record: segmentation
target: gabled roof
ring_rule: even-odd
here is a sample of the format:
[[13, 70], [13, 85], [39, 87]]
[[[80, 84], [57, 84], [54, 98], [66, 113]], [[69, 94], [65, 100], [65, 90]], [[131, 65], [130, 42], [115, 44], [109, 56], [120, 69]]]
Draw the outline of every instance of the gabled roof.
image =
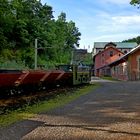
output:
[[112, 49], [117, 50], [115, 51], [122, 53], [120, 54], [125, 54], [117, 48], [116, 47], [108, 46], [110, 47], [106, 48], [95, 55], [96, 56], [109, 50], [112, 48]]
[[132, 54], [138, 50], [140, 50], [140, 45], [138, 45], [138, 46], [134, 48], [129, 52], [121, 57], [115, 61], [109, 64], [110, 66], [121, 61], [123, 61], [128, 58], [129, 55]]
[[94, 48], [103, 48], [109, 43], [116, 44], [116, 48], [130, 48], [131, 49], [137, 46], [137, 43], [135, 42], [95, 42], [94, 44]]
[[127, 56], [134, 53], [135, 52], [140, 49], [140, 45], [139, 45], [134, 48], [129, 52], [124, 56]]

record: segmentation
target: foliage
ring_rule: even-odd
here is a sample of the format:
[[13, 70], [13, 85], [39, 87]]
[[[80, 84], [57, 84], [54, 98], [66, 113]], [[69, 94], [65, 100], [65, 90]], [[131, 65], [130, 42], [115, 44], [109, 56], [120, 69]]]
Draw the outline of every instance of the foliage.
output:
[[135, 43], [140, 44], [140, 36], [137, 36], [137, 37], [130, 39], [122, 41], [123, 42], [137, 42]]
[[92, 65], [92, 54], [91, 53], [87, 53], [83, 60], [84, 64], [88, 65]]
[[66, 15], [63, 11], [58, 17], [58, 19], [54, 19], [53, 12], [53, 8], [46, 4], [43, 5], [40, 0], [39, 1], [35, 0], [1, 0], [0, 3], [0, 56], [1, 60], [6, 61], [14, 60], [24, 64], [32, 69], [34, 66], [34, 41], [37, 37], [38, 41], [38, 48], [43, 48], [38, 51], [38, 58], [40, 63], [46, 65], [50, 62], [57, 63], [69, 63], [70, 59], [70, 52], [73, 46], [78, 46], [78, 42], [81, 34], [73, 21], [66, 21]]
[[131, 0], [130, 4], [136, 6], [138, 6], [139, 9], [140, 5], [140, 0]]
[[114, 81], [120, 81], [117, 79], [113, 78], [109, 76], [105, 76], [101, 77], [102, 79]]

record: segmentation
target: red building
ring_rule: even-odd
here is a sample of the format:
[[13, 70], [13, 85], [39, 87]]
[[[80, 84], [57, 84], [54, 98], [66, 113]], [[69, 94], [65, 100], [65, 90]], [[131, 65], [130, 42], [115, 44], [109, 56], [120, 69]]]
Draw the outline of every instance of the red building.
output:
[[117, 79], [124, 80], [140, 80], [140, 45], [138, 46], [130, 51], [130, 52], [125, 55], [119, 59], [115, 61], [108, 65], [111, 69], [111, 76]]
[[117, 49], [115, 44], [111, 42], [111, 43], [106, 44], [104, 48], [105, 49], [95, 55], [94, 57], [95, 61], [94, 65], [95, 69], [95, 76], [111, 76], [111, 70], [109, 66], [108, 65], [113, 62], [125, 54], [123, 53], [119, 50]]
[[[126, 54], [127, 53], [132, 49], [137, 46], [137, 43], [135, 42], [113, 42], [113, 43], [117, 49]], [[101, 51], [103, 51], [105, 46], [106, 46], [106, 44], [110, 43], [108, 42], [94, 42], [94, 44], [92, 52], [92, 56], [94, 56]]]

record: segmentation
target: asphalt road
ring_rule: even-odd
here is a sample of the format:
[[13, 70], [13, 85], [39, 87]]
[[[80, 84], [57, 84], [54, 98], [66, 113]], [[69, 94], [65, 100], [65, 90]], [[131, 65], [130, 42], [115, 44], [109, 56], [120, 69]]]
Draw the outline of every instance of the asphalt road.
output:
[[118, 82], [113, 82], [97, 79], [92, 79], [93, 83], [96, 82], [101, 82], [101, 87], [87, 94], [68, 104], [63, 107], [58, 108], [50, 112], [40, 114], [33, 118], [12, 125], [6, 128], [0, 128], [0, 140], [21, 140], [19, 139], [26, 140], [140, 140], [140, 81], [132, 82], [124, 82], [116, 81]]

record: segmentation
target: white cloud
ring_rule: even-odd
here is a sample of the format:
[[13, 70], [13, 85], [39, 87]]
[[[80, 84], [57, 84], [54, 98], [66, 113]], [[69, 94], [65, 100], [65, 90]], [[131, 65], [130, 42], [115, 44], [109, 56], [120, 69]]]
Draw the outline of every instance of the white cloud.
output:
[[101, 19], [100, 23], [97, 27], [97, 28], [99, 31], [100, 32], [104, 32], [102, 33], [109, 32], [113, 33], [124, 32], [131, 32], [131, 30], [136, 31], [138, 31], [140, 28], [139, 29], [140, 19], [140, 15], [126, 16], [113, 16], [108, 14], [105, 18], [104, 16], [104, 19]]
[[120, 16], [112, 17], [113, 22], [117, 23], [116, 24], [126, 25], [130, 25], [134, 24], [132, 25], [139, 24], [140, 24], [140, 15], [135, 15], [133, 16]]
[[140, 15], [138, 10], [129, 4], [131, 0], [83, 0], [80, 2], [78, 2], [74, 0], [67, 1], [63, 0], [59, 0], [59, 3], [54, 0], [43, 0], [41, 1], [46, 2], [52, 5], [54, 9], [54, 16], [59, 15], [59, 13], [63, 10], [67, 15], [67, 19], [71, 19], [72, 20], [76, 23], [76, 27], [78, 27], [80, 32], [82, 33], [80, 44], [81, 47], [90, 45], [92, 46], [95, 41], [120, 41], [138, 36], [140, 33], [140, 26], [139, 28], [140, 22]]
[[96, 42], [101, 41], [108, 41], [106, 42], [115, 41], [121, 41], [135, 37], [139, 35], [138, 33], [119, 33], [117, 34], [109, 34], [103, 35], [99, 37], [94, 38], [95, 43]]
[[106, 41], [120, 41], [132, 38], [138, 36], [140, 32], [140, 27], [139, 29], [140, 21], [140, 15], [136, 15], [130, 16], [129, 15], [125, 16], [116, 16], [103, 12], [98, 12], [100, 13], [93, 17], [95, 18], [90, 17], [86, 17], [88, 24], [87, 23], [84, 19], [86, 18], [84, 17], [83, 16], [80, 20], [79, 18], [79, 23], [80, 27], [83, 27], [81, 31], [83, 33], [82, 35], [81, 42], [80, 40], [81, 47], [90, 45], [92, 46], [94, 42], [99, 41], [99, 42]]
[[103, 3], [107, 3], [116, 4], [129, 4], [130, 2], [130, 0], [99, 0]]
[[[121, 4], [125, 5], [123, 4], [129, 4], [131, 0], [99, 0], [97, 1], [101, 4], [117, 4], [117, 5]], [[87, 1], [91, 4], [94, 4], [97, 3], [93, 0], [85, 0]]]

